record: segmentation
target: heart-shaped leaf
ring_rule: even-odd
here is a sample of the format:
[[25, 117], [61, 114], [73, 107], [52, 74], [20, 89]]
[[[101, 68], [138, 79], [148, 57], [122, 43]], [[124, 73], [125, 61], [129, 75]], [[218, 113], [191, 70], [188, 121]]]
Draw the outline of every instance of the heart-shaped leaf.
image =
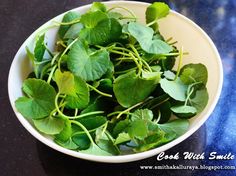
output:
[[49, 115], [51, 111], [55, 108], [54, 100], [55, 100], [56, 93], [53, 87], [44, 81], [39, 79], [30, 78], [30, 79], [25, 80], [23, 84], [23, 90], [26, 95], [26, 97], [21, 97], [16, 100], [15, 104], [17, 109], [23, 116], [27, 118], [38, 119], [43, 118]]
[[35, 127], [41, 132], [44, 132], [42, 133], [53, 135], [58, 134], [63, 130], [64, 126], [64, 120], [60, 118], [56, 117], [52, 117], [50, 116], [42, 119], [34, 120], [33, 119]]
[[128, 24], [128, 30], [131, 35], [137, 40], [144, 51], [151, 54], [166, 54], [172, 51], [173, 49], [172, 47], [165, 42], [159, 39], [154, 39], [153, 41], [153, 36], [154, 32], [152, 28], [144, 26], [144, 25], [134, 22], [132, 22]]
[[202, 64], [189, 64], [184, 66], [183, 66], [180, 71], [180, 78], [182, 82], [189, 85], [195, 82], [200, 82], [204, 84], [205, 85], [207, 81], [208, 77], [208, 74], [206, 66]]
[[176, 100], [181, 101], [185, 101], [186, 97], [187, 86], [185, 85], [178, 79], [174, 81], [170, 81], [164, 78], [165, 79], [161, 79], [160, 83], [161, 87], [163, 90], [165, 92], [171, 97]]
[[97, 79], [101, 78], [101, 76], [105, 74], [109, 67], [110, 62], [109, 57], [109, 53], [105, 50], [91, 51], [89, 50], [88, 45], [81, 41], [77, 41], [72, 47], [68, 55], [68, 62], [67, 60], [68, 67], [75, 75], [82, 78], [83, 80], [88, 81], [93, 81]]
[[[146, 23], [149, 23], [157, 20], [161, 18], [166, 17], [169, 13], [169, 6], [167, 4], [160, 2], [155, 2], [149, 6], [148, 7], [146, 10]], [[155, 30], [157, 29], [157, 24], [153, 24], [151, 27]]]
[[190, 118], [194, 116], [195, 114], [196, 116], [197, 110], [196, 108], [192, 106], [183, 105], [181, 106], [177, 106], [171, 107], [171, 109], [177, 117], [184, 118]]
[[125, 107], [129, 107], [138, 103], [142, 101], [149, 96], [152, 91], [154, 90], [159, 80], [160, 75], [156, 75], [153, 77], [148, 77], [148, 79], [141, 78], [140, 76], [136, 75], [135, 71], [131, 71], [126, 74], [122, 75], [115, 79], [114, 83], [113, 90], [118, 101], [121, 106]]

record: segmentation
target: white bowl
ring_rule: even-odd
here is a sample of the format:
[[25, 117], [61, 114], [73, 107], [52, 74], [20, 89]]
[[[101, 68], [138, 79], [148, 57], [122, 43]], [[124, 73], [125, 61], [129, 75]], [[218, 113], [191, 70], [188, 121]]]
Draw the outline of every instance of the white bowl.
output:
[[[190, 127], [186, 133], [169, 143], [157, 148], [141, 153], [118, 156], [96, 156], [82, 153], [66, 149], [56, 144], [47, 136], [45, 136], [37, 131], [32, 124], [28, 121], [16, 110], [14, 101], [23, 95], [21, 89], [23, 81], [32, 69], [29, 59], [26, 58], [26, 54], [25, 47], [32, 45], [36, 33], [53, 24], [51, 20], [43, 25], [30, 36], [22, 45], [15, 56], [10, 69], [8, 81], [8, 89], [10, 101], [13, 109], [17, 117], [21, 123], [35, 138], [52, 148], [63, 153], [76, 157], [88, 160], [110, 163], [120, 163], [134, 161], [150, 157], [168, 149], [176, 145], [187, 138], [197, 130], [205, 122], [212, 112], [216, 105], [221, 91], [223, 79], [223, 73], [221, 60], [217, 50], [214, 44], [207, 34], [202, 29], [189, 19], [174, 11], [171, 11], [170, 14], [159, 22], [161, 33], [167, 38], [172, 37], [178, 41], [177, 46], [179, 47], [183, 46], [185, 51], [188, 51], [190, 54], [184, 58], [183, 64], [190, 63], [203, 63], [207, 68], [209, 73], [207, 86], [209, 94], [209, 101], [204, 111], [199, 114], [190, 120]], [[122, 6], [132, 10], [143, 23], [145, 19], [145, 9], [150, 4], [141, 2], [127, 1], [115, 1], [111, 2], [103, 2], [110, 7], [117, 5]], [[48, 47], [53, 48], [57, 29], [53, 28], [47, 34]], [[86, 12], [89, 9], [90, 5], [86, 5], [72, 10], [82, 13]], [[60, 21], [64, 14], [61, 14], [52, 20]]]

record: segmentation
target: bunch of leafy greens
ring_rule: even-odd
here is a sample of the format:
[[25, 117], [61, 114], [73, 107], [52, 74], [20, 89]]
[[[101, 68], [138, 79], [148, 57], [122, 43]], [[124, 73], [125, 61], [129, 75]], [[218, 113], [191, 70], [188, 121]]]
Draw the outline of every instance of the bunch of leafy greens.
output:
[[[184, 54], [183, 49], [177, 49], [171, 39], [165, 40], [160, 33], [157, 21], [169, 14], [169, 8], [165, 3], [155, 2], [146, 9], [146, 24], [139, 23], [135, 15], [126, 8], [114, 7], [110, 9], [100, 2], [94, 2], [89, 11], [82, 15], [72, 11], [65, 14], [59, 27], [56, 51], [49, 51], [45, 41], [45, 34], [38, 35], [35, 42], [34, 51], [26, 47], [27, 54], [34, 67], [34, 71], [23, 83], [23, 91], [25, 96], [18, 98], [15, 103], [17, 110], [26, 118], [32, 121], [37, 130], [45, 134], [53, 136], [55, 142], [65, 148], [95, 155], [120, 155], [122, 146], [130, 148], [135, 152], [145, 151], [160, 146], [173, 140], [187, 131], [189, 126], [188, 119], [201, 112], [207, 104], [208, 96], [206, 85], [208, 76], [206, 67], [202, 64], [190, 64], [181, 66], [182, 60]], [[128, 17], [114, 10], [120, 8], [128, 12]], [[172, 69], [178, 56], [177, 70]], [[175, 117], [171, 118], [172, 113]]]

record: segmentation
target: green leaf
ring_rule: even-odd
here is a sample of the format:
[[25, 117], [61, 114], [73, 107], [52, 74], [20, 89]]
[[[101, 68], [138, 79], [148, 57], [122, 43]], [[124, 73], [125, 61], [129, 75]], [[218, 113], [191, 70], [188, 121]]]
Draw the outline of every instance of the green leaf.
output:
[[[95, 111], [107, 111], [109, 108], [107, 99], [103, 97], [99, 97], [94, 100], [90, 100], [90, 104], [83, 110], [81, 111], [81, 115], [82, 114]], [[93, 98], [92, 96], [90, 99]]]
[[169, 69], [168, 71], [164, 71], [164, 74], [163, 74], [165, 77], [166, 78], [169, 80], [174, 80], [176, 75], [171, 71]]
[[122, 132], [123, 133], [119, 133], [118, 137], [116, 138], [114, 144], [118, 145], [126, 142], [130, 141], [131, 139], [128, 133]]
[[101, 127], [96, 130], [96, 143], [102, 150], [107, 151], [107, 152], [112, 154], [113, 155], [118, 155], [120, 152], [116, 145], [115, 145], [113, 141], [114, 139], [109, 135], [108, 137], [107, 131], [104, 132], [102, 127]]
[[162, 59], [161, 61], [161, 65], [163, 70], [170, 70], [174, 67], [176, 59], [174, 58], [176, 57], [167, 57], [166, 59]]
[[28, 47], [27, 45], [26, 47], [26, 53], [31, 62], [34, 63], [35, 57], [34, 59], [34, 54], [32, 53]]
[[63, 130], [64, 126], [64, 120], [60, 118], [56, 117], [52, 117], [51, 116], [47, 117], [43, 119], [33, 120], [35, 126], [39, 131], [44, 133], [46, 134], [53, 135], [58, 134]]
[[22, 97], [18, 98], [15, 102], [15, 105], [17, 109], [23, 116], [27, 118], [38, 119], [43, 118], [49, 115], [51, 111], [55, 108], [54, 100], [55, 100], [56, 93], [53, 87], [44, 81], [39, 79], [30, 78], [30, 79], [25, 80], [23, 84], [23, 90], [26, 95], [26, 97]]
[[86, 117], [81, 118], [76, 120], [81, 123], [86, 129], [90, 130], [95, 129], [105, 124], [107, 121], [106, 117], [102, 116], [88, 116]]
[[138, 41], [142, 49], [148, 53], [153, 54], [166, 54], [172, 51], [173, 49], [172, 47], [162, 40], [156, 39], [153, 40], [153, 36], [154, 32], [152, 28], [144, 26], [144, 25], [134, 22], [130, 22], [128, 25], [128, 30], [131, 35]]
[[171, 133], [172, 134], [166, 134], [161, 131], [159, 133], [155, 133], [151, 135], [146, 138], [145, 137], [144, 143], [140, 144], [139, 146], [134, 149], [134, 151], [139, 152], [141, 152], [146, 151], [151, 149], [162, 145], [169, 142], [175, 138], [175, 134]]
[[131, 119], [132, 120], [134, 120], [132, 121], [140, 119], [145, 120], [151, 121], [153, 118], [153, 114], [151, 110], [147, 109], [140, 109], [136, 110], [133, 114], [132, 112]]
[[84, 150], [89, 148], [91, 143], [91, 142], [86, 134], [87, 133], [81, 132], [77, 133], [75, 133], [72, 137], [73, 144], [74, 142], [78, 147], [79, 150]]
[[197, 109], [197, 113], [200, 113], [207, 105], [209, 97], [208, 93], [206, 88], [205, 87], [201, 89], [196, 91], [196, 93], [194, 97], [192, 99], [190, 96], [190, 104], [196, 108]]
[[62, 94], [73, 95], [75, 92], [75, 86], [74, 77], [72, 73], [67, 71], [62, 73], [58, 68], [55, 72], [55, 82], [56, 82], [59, 89], [59, 92]]
[[171, 97], [176, 100], [181, 101], [185, 101], [186, 97], [187, 86], [185, 85], [178, 79], [175, 81], [170, 81], [164, 78], [165, 79], [161, 79], [160, 83], [161, 87], [165, 93], [166, 93]]
[[80, 21], [86, 28], [92, 28], [96, 27], [99, 22], [103, 20], [108, 18], [107, 14], [101, 11], [92, 11], [94, 12], [89, 12], [82, 15]]
[[[170, 10], [168, 5], [164, 3], [160, 2], [155, 2], [149, 6], [148, 7], [146, 10], [146, 22], [147, 24], [153, 21], [155, 21], [161, 18], [165, 17], [169, 14], [169, 10]], [[157, 24], [155, 24], [151, 26], [155, 31], [157, 28]]]
[[72, 47], [68, 55], [68, 62], [67, 60], [68, 67], [75, 75], [82, 78], [83, 80], [88, 81], [93, 81], [100, 78], [105, 74], [109, 67], [109, 61], [110, 63], [109, 57], [109, 53], [105, 50], [100, 50], [92, 52], [89, 50], [88, 45], [81, 41], [77, 41]]
[[128, 133], [131, 138], [135, 138], [142, 139], [147, 136], [148, 132], [148, 129], [146, 124], [144, 120], [136, 120], [132, 121], [128, 130]]
[[115, 127], [113, 129], [113, 136], [116, 137], [121, 133], [125, 131], [127, 131], [128, 127], [129, 127], [130, 123], [128, 119], [124, 119], [126, 120], [122, 120], [116, 123]]
[[[78, 13], [74, 12], [69, 12], [65, 14], [62, 20], [63, 23], [66, 23], [71, 22], [80, 18], [80, 15]], [[58, 34], [61, 39], [63, 39], [66, 33], [69, 29], [71, 26], [72, 25], [61, 25], [59, 29]]]
[[66, 141], [62, 141], [56, 138], [56, 139], [53, 140], [56, 142], [56, 143], [64, 148], [71, 149], [69, 150], [74, 150], [78, 149], [78, 146], [73, 142], [71, 138], [70, 138]]
[[[68, 144], [69, 144], [71, 143], [67, 140], [69, 140], [72, 134], [72, 132], [71, 123], [69, 119], [65, 118], [63, 118], [64, 122], [64, 126], [63, 130], [58, 134], [54, 136], [56, 137], [55, 139], [62, 142], [62, 141], [66, 142], [64, 141], [68, 141]], [[65, 144], [66, 146], [66, 143]]]
[[66, 97], [66, 105], [67, 107], [75, 109], [75, 108], [82, 109], [86, 107], [89, 103], [89, 99], [90, 95], [89, 93], [89, 89], [85, 81], [84, 81], [79, 77], [75, 76], [74, 79], [74, 87], [75, 91], [74, 95], [70, 95]]
[[160, 81], [161, 77], [161, 72], [158, 71], [158, 72], [153, 71], [155, 72], [142, 71], [142, 78], [146, 79], [147, 80], [154, 80], [158, 83]]
[[93, 2], [91, 7], [90, 10], [90, 11], [94, 12], [95, 11], [99, 11], [106, 12], [106, 6], [100, 2]]
[[124, 16], [120, 13], [116, 12], [109, 11], [111, 12], [107, 13], [107, 14], [109, 18], [113, 18], [118, 20]]
[[189, 121], [186, 119], [175, 119], [177, 120], [173, 120], [167, 123], [161, 124], [159, 124], [159, 128], [165, 132], [166, 133], [172, 133], [176, 134], [177, 137], [181, 136], [183, 134], [188, 130], [189, 126]]
[[[98, 22], [98, 20], [95, 20], [95, 21], [92, 25], [85, 28], [81, 30], [80, 35], [81, 38], [85, 40], [91, 45], [105, 45], [115, 41], [119, 40], [120, 37], [122, 33], [122, 28], [120, 24], [115, 18], [106, 18]], [[93, 13], [96, 13], [101, 11], [97, 11]], [[95, 19], [99, 18], [99, 16], [97, 17], [95, 17]]]
[[68, 29], [63, 38], [66, 39], [76, 39], [79, 35], [80, 31], [82, 30], [84, 26], [80, 23], [75, 23], [77, 24], [70, 25], [72, 26]]
[[113, 155], [105, 151], [100, 148], [95, 144], [91, 143], [90, 147], [86, 150], [81, 150], [80, 152], [82, 153], [95, 155], [100, 156], [109, 156]]
[[[161, 115], [160, 119], [158, 123], [163, 123], [167, 122], [170, 118], [172, 113], [171, 112], [171, 105], [169, 101], [165, 101], [167, 102], [162, 103], [159, 108], [159, 112], [160, 110]], [[155, 110], [153, 110], [153, 111], [155, 115]]]
[[177, 106], [171, 107], [171, 109], [177, 117], [184, 118], [190, 118], [194, 116], [195, 114], [196, 116], [197, 110], [196, 108], [192, 106], [183, 105], [181, 106]]
[[201, 82], [205, 85], [206, 85], [208, 77], [208, 74], [206, 66], [202, 64], [189, 64], [184, 66], [183, 66], [180, 71], [180, 78], [182, 82], [188, 85], [193, 83], [196, 82]]
[[151, 79], [146, 79], [142, 78], [137, 75], [136, 75], [135, 71], [131, 71], [126, 74], [122, 75], [115, 79], [114, 83], [113, 88], [114, 93], [120, 105], [122, 105], [124, 107], [129, 107], [138, 103], [146, 99], [155, 88], [159, 80], [158, 77], [154, 77]]
[[39, 37], [36, 42], [36, 45], [34, 49], [34, 54], [35, 60], [39, 62], [43, 60], [43, 58], [46, 48], [44, 44], [44, 42], [45, 34], [44, 34], [40, 36]]

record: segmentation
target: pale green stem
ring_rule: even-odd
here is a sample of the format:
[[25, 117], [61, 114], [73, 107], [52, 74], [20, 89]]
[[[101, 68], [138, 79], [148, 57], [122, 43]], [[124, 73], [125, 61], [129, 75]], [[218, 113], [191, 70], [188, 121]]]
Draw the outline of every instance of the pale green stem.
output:
[[59, 114], [60, 115], [65, 118], [72, 119], [76, 119], [81, 118], [92, 115], [98, 114], [102, 114], [105, 112], [103, 111], [95, 111], [79, 115], [75, 116], [68, 116], [64, 114], [63, 113], [59, 108], [57, 103], [59, 95], [61, 94], [59, 93], [58, 93], [55, 98], [55, 106], [57, 110], [57, 111]]
[[116, 118], [119, 119], [123, 114], [127, 113], [133, 109], [139, 106], [145, 102], [140, 102], [134, 105], [129, 108], [128, 108], [125, 110], [119, 113]]
[[179, 75], [182, 64], [183, 54], [183, 48], [182, 46], [179, 52], [180, 52], [179, 59], [179, 60], [176, 76], [175, 74], [175, 79], [173, 80], [176, 80]]
[[94, 87], [87, 83], [86, 83], [89, 88], [90, 88], [101, 95], [108, 97], [112, 97], [112, 95], [110, 94], [105, 93], [100, 91]]
[[131, 13], [129, 14], [135, 18], [137, 18], [135, 14], [130, 10], [127, 8], [120, 6], [116, 6], [111, 8], [106, 12], [109, 12], [115, 9], [119, 8], [124, 10], [128, 12], [129, 13]]
[[111, 50], [108, 49], [109, 52], [122, 55], [125, 56], [131, 56], [129, 54], [122, 52], [111, 49]]
[[84, 127], [81, 123], [77, 121], [72, 120], [69, 122], [76, 124], [77, 125], [84, 130], [84, 131], [93, 145], [96, 145], [95, 142], [94, 142], [92, 137], [89, 132], [86, 128], [87, 127]]
[[50, 83], [50, 82], [53, 76], [54, 72], [57, 67], [57, 65], [55, 65], [52, 69], [48, 77], [47, 82], [49, 85]]
[[142, 64], [138, 62], [136, 57], [131, 53], [130, 54], [130, 55], [133, 59], [138, 69], [138, 75], [140, 75], [142, 71]]
[[59, 70], [61, 70], [60, 63], [62, 58], [71, 47], [78, 39], [77, 37], [76, 39], [69, 44], [63, 52], [60, 57], [58, 61], [58, 66]]

